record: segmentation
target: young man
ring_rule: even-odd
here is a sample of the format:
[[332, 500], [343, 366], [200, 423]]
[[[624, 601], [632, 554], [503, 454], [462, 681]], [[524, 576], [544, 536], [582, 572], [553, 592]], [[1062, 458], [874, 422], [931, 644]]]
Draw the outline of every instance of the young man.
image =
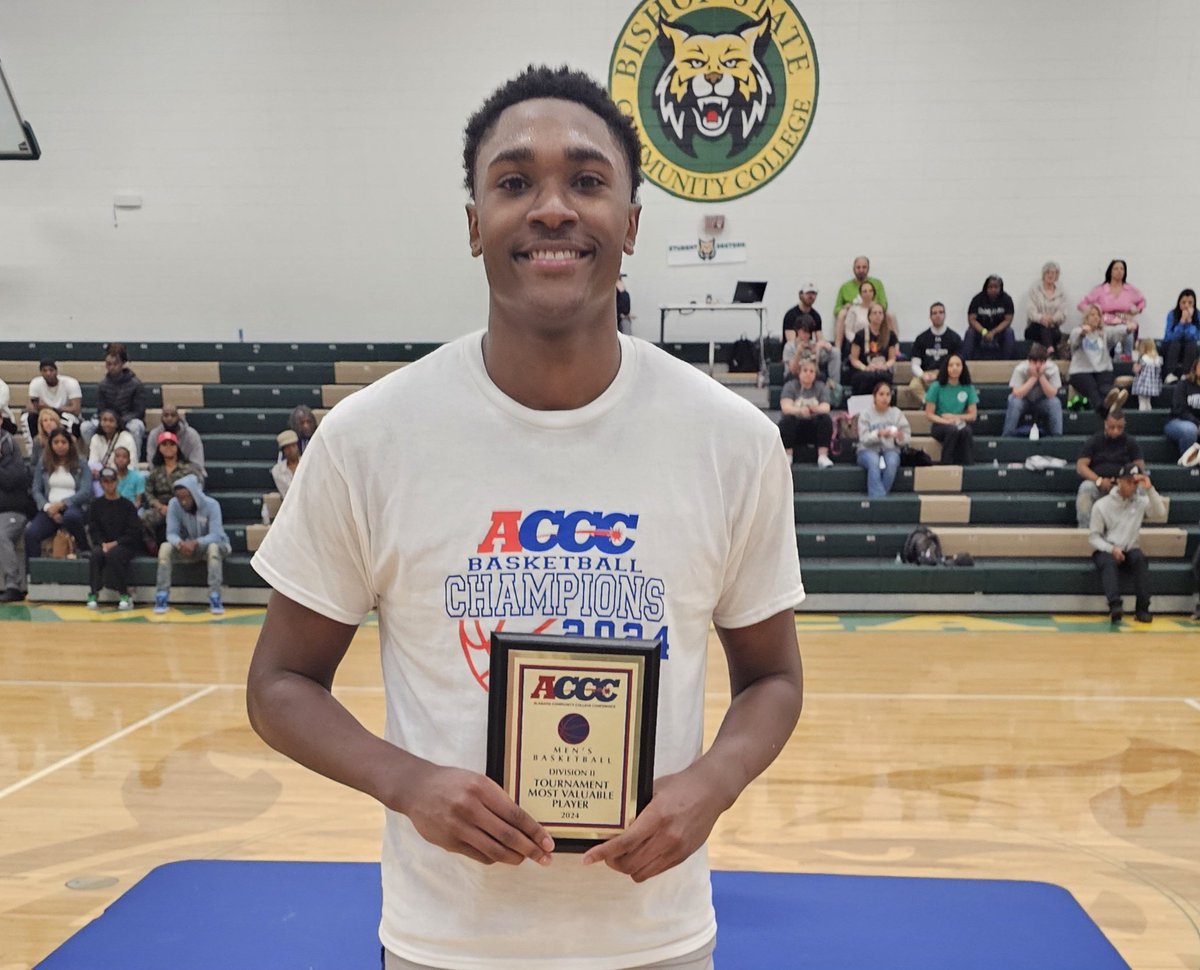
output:
[[1058, 396], [1063, 381], [1056, 362], [1050, 359], [1046, 349], [1037, 343], [1030, 345], [1026, 360], [1016, 365], [1010, 379], [1010, 392], [1001, 436], [1015, 436], [1025, 414], [1032, 414], [1034, 422], [1046, 436], [1061, 436], [1063, 432], [1062, 403]]
[[842, 367], [842, 356], [839, 350], [831, 343], [823, 338], [818, 321], [806, 314], [801, 314], [795, 322], [794, 336], [783, 348], [782, 361], [788, 373], [792, 376], [796, 376], [793, 365], [797, 360], [810, 359], [816, 362], [821, 379], [832, 389], [841, 383]]
[[[128, 366], [128, 352], [123, 343], [112, 343], [107, 346], [104, 360], [105, 376], [98, 385], [96, 417], [82, 424], [82, 438], [88, 445], [99, 427], [98, 413], [108, 408], [117, 414], [120, 426], [130, 432], [138, 449], [141, 449], [145, 435], [145, 388], [134, 372]], [[136, 453], [133, 460], [139, 460]]]
[[1107, 495], [1096, 501], [1091, 510], [1089, 540], [1094, 550], [1093, 559], [1100, 576], [1112, 623], [1119, 623], [1123, 618], [1118, 571], [1127, 569], [1133, 576], [1135, 591], [1135, 619], [1143, 624], [1152, 622], [1148, 581], [1148, 561], [1139, 547], [1141, 526], [1147, 511], [1157, 517], [1165, 515], [1166, 507], [1150, 480], [1136, 464], [1128, 464], [1116, 472], [1115, 486]]
[[118, 610], [125, 611], [132, 609], [133, 603], [128, 589], [131, 564], [134, 557], [143, 545], [141, 524], [135, 507], [131, 501], [118, 494], [118, 473], [113, 467], [103, 467], [99, 473], [102, 495], [91, 502], [88, 512], [88, 535], [91, 546], [89, 565], [90, 573], [90, 589], [86, 603], [88, 609], [98, 609], [98, 596], [103, 588], [113, 589], [119, 595]]
[[1134, 437], [1125, 433], [1125, 417], [1122, 411], [1115, 409], [1105, 417], [1103, 431], [1095, 434], [1085, 442], [1076, 466], [1082, 480], [1077, 492], [1077, 520], [1079, 528], [1090, 528], [1093, 505], [1099, 498], [1109, 493], [1116, 483], [1119, 470], [1130, 465], [1141, 470], [1145, 467], [1141, 446]]
[[217, 615], [225, 613], [220, 591], [223, 584], [223, 561], [231, 551], [231, 545], [223, 529], [223, 516], [218, 501], [204, 494], [199, 478], [189, 473], [174, 483], [174, 494], [167, 507], [166, 540], [159, 547], [154, 613], [164, 613], [168, 610], [173, 564], [176, 559], [184, 561], [207, 561], [210, 612]]
[[783, 341], [785, 345], [795, 340], [799, 329], [798, 322], [804, 316], [809, 316], [815, 325], [811, 329], [820, 334], [822, 330], [822, 318], [814, 306], [818, 293], [815, 283], [806, 283], [800, 289], [798, 295], [798, 303], [787, 311], [784, 316], [782, 325], [783, 333]]
[[932, 304], [929, 311], [930, 327], [918, 335], [913, 344], [911, 356], [912, 377], [909, 388], [923, 400], [930, 385], [936, 380], [942, 363], [949, 355], [961, 353], [962, 338], [946, 325], [946, 312], [944, 304], [939, 301]]
[[77, 435], [82, 413], [82, 392], [79, 382], [71, 377], [59, 374], [56, 361], [51, 359], [44, 359], [39, 362], [39, 376], [31, 380], [29, 384], [24, 418], [31, 438], [37, 435], [37, 415], [42, 408], [51, 408], [59, 414], [68, 430]]
[[[632, 254], [639, 222], [637, 133], [598, 85], [575, 71], [532, 68], [494, 93], [467, 124], [464, 157], [469, 251], [482, 260], [489, 284], [488, 326], [367, 387], [331, 411], [310, 443], [288, 496], [253, 565], [275, 588], [247, 680], [250, 722], [271, 745], [321, 773], [373, 796], [386, 806], [381, 928], [388, 967], [563, 968], [710, 967], [715, 927], [704, 844], [715, 821], [788, 740], [800, 711], [802, 687], [793, 609], [803, 596], [794, 538], [792, 481], [777, 430], [756, 408], [647, 343], [621, 335], [613, 325], [612, 297], [623, 254]], [[580, 855], [558, 854], [545, 829], [486, 776], [488, 630], [659, 638], [663, 647], [653, 800], [622, 834]], [[368, 732], [330, 693], [330, 684], [361, 620], [378, 609], [388, 714], [384, 740]], [[733, 698], [715, 742], [701, 753], [706, 645], [710, 621], [726, 649]], [[381, 426], [379, 413], [419, 415], [421, 419]]]

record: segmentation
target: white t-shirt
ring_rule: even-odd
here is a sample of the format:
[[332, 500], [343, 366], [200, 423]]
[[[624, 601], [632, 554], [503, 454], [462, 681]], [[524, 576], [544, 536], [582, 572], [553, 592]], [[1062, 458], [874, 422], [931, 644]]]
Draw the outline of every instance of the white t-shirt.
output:
[[39, 375], [30, 382], [28, 390], [29, 399], [38, 399], [42, 407], [48, 407], [61, 411], [65, 409], [70, 400], [82, 397], [80, 385], [76, 379], [60, 374], [55, 387], [50, 388], [43, 377]]
[[[486, 765], [488, 637], [491, 630], [664, 638], [668, 646], [661, 670], [655, 777], [683, 769], [701, 753], [707, 637], [711, 620], [727, 628], [745, 627], [798, 604], [804, 596], [795, 544], [792, 479], [776, 428], [758, 409], [691, 367], [640, 340], [621, 335], [622, 364], [613, 383], [589, 405], [572, 411], [533, 411], [508, 398], [488, 379], [478, 333], [462, 338], [344, 400], [326, 417], [304, 455], [288, 497], [252, 564], [276, 590], [329, 618], [354, 625], [378, 607], [389, 741], [431, 762], [483, 772]], [[407, 817], [388, 811], [384, 838], [382, 943], [413, 963], [459, 968], [622, 968], [683, 955], [704, 945], [715, 932], [706, 850], [641, 885], [603, 865], [583, 867], [577, 854], [556, 854], [552, 866], [484, 866], [423, 841]], [[380, 413], [403, 415], [403, 421], [379, 423]], [[557, 522], [575, 525], [559, 537]]]

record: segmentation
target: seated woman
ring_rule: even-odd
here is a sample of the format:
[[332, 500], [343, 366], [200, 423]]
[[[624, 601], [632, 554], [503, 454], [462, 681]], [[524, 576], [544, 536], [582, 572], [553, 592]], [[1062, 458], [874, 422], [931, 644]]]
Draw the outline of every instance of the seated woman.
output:
[[1015, 353], [1015, 338], [1011, 326], [1014, 314], [1014, 305], [1010, 296], [1005, 292], [1002, 278], [997, 275], [990, 275], [986, 279], [980, 292], [973, 297], [968, 308], [968, 326], [963, 338], [962, 355], [964, 360], [983, 359], [1012, 359]]
[[883, 497], [891, 491], [900, 463], [900, 449], [910, 439], [910, 426], [904, 414], [892, 404], [892, 386], [886, 381], [879, 381], [874, 388], [872, 406], [858, 415], [858, 443], [857, 462], [867, 472], [867, 495], [872, 498]]
[[1076, 390], [1087, 398], [1090, 406], [1104, 418], [1112, 402], [1108, 396], [1115, 391], [1112, 359], [1108, 350], [1101, 310], [1094, 304], [1087, 307], [1081, 326], [1069, 334], [1069, 344], [1072, 354], [1069, 369], [1069, 380]]
[[145, 508], [141, 514], [143, 527], [146, 534], [148, 550], [153, 545], [153, 554], [165, 537], [165, 523], [168, 505], [174, 494], [174, 483], [186, 475], [193, 474], [202, 481], [203, 477], [198, 468], [190, 462], [179, 447], [177, 436], [172, 432], [163, 432], [159, 437], [145, 489]]
[[1172, 402], [1169, 419], [1164, 428], [1164, 433], [1177, 447], [1181, 457], [1188, 455], [1182, 463], [1191, 466], [1200, 464], [1200, 457], [1197, 453], [1198, 428], [1200, 424], [1200, 359], [1198, 359], [1184, 378], [1175, 384], [1172, 394]]
[[876, 301], [876, 289], [870, 281], [863, 281], [859, 287], [859, 297], [854, 303], [846, 304], [838, 313], [835, 326], [834, 347], [843, 354], [843, 360], [845, 360], [845, 348], [851, 344], [858, 333], [867, 327], [869, 309]]
[[817, 448], [817, 466], [823, 468], [832, 467], [833, 463], [828, 456], [833, 431], [829, 393], [824, 384], [817, 380], [817, 362], [810, 358], [793, 358], [793, 378], [787, 381], [782, 390], [780, 405], [782, 413], [779, 428], [785, 450], [790, 459], [794, 458], [794, 449], [799, 444], [814, 444]]
[[970, 373], [963, 359], [958, 354], [951, 354], [942, 363], [937, 379], [928, 389], [925, 400], [925, 412], [931, 424], [931, 436], [942, 444], [941, 465], [969, 465], [974, 463], [972, 426], [977, 416], [978, 394], [971, 381]]
[[893, 332], [883, 307], [878, 303], [873, 303], [869, 306], [867, 327], [858, 333], [851, 345], [849, 362], [851, 370], [850, 383], [853, 395], [873, 393], [873, 389], [880, 380], [892, 383], [894, 376], [894, 366], [899, 350], [898, 336]]
[[285, 498], [292, 482], [300, 460], [300, 449], [298, 437], [295, 431], [288, 429], [277, 434], [277, 444], [280, 450], [281, 457], [271, 469], [271, 473], [277, 490], [280, 494], [281, 500]]
[[64, 427], [57, 411], [49, 407], [40, 409], [37, 416], [37, 432], [32, 439], [31, 445], [30, 462], [31, 467], [35, 466], [40, 462], [48, 441], [49, 434], [57, 428]]
[[61, 529], [67, 530], [74, 539], [78, 552], [89, 548], [86, 533], [88, 507], [93, 496], [91, 470], [80, 460], [73, 437], [64, 428], [57, 428], [48, 435], [48, 442], [39, 462], [34, 468], [33, 495], [38, 512], [25, 528], [26, 561], [40, 553], [41, 543]]
[[1059, 283], [1060, 269], [1056, 262], [1050, 261], [1042, 266], [1041, 280], [1031, 286], [1027, 300], [1027, 323], [1023, 338], [1028, 342], [1037, 343], [1046, 348], [1052, 358], [1062, 338], [1061, 327], [1065, 321], [1068, 304], [1066, 295]]
[[1123, 360], [1131, 360], [1133, 346], [1138, 330], [1137, 316], [1145, 309], [1145, 299], [1139, 290], [1127, 282], [1127, 266], [1124, 260], [1114, 258], [1108, 266], [1103, 283], [1098, 285], [1085, 295], [1078, 305], [1079, 311], [1086, 311], [1087, 307], [1096, 306], [1101, 310], [1107, 344], [1111, 348], [1119, 347]]
[[117, 447], [125, 447], [131, 454], [136, 453], [136, 442], [131, 433], [120, 428], [118, 415], [115, 410], [104, 408], [98, 414], [98, 428], [89, 444], [89, 465], [96, 474], [103, 467], [115, 467], [113, 453]]
[[1189, 288], [1181, 290], [1175, 308], [1167, 314], [1163, 340], [1163, 352], [1165, 359], [1164, 371], [1165, 383], [1173, 383], [1186, 373], [1190, 373], [1197, 356], [1198, 341], [1200, 341], [1200, 321], [1197, 317], [1197, 300], [1195, 291]]

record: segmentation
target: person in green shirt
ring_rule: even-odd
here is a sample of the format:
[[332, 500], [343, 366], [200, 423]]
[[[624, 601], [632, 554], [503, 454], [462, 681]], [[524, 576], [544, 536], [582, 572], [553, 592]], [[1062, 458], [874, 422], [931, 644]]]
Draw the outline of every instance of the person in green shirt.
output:
[[860, 287], [863, 282], [869, 281], [875, 287], [875, 300], [881, 304], [886, 311], [889, 305], [882, 281], [869, 275], [870, 263], [869, 258], [861, 255], [856, 257], [853, 263], [853, 278], [844, 283], [838, 290], [834, 308], [835, 317], [844, 305], [853, 303], [860, 297]]
[[936, 381], [930, 385], [925, 398], [925, 413], [930, 422], [932, 436], [942, 444], [941, 465], [969, 465], [974, 463], [972, 425], [977, 416], [978, 393], [972, 383], [967, 365], [959, 354], [951, 354], [943, 361]]

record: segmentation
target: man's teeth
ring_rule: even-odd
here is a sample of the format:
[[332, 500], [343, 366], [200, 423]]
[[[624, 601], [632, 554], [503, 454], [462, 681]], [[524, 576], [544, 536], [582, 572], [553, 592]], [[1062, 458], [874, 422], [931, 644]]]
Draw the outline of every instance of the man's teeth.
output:
[[567, 260], [579, 257], [581, 254], [575, 251], [534, 251], [529, 254], [529, 258], [536, 260]]

